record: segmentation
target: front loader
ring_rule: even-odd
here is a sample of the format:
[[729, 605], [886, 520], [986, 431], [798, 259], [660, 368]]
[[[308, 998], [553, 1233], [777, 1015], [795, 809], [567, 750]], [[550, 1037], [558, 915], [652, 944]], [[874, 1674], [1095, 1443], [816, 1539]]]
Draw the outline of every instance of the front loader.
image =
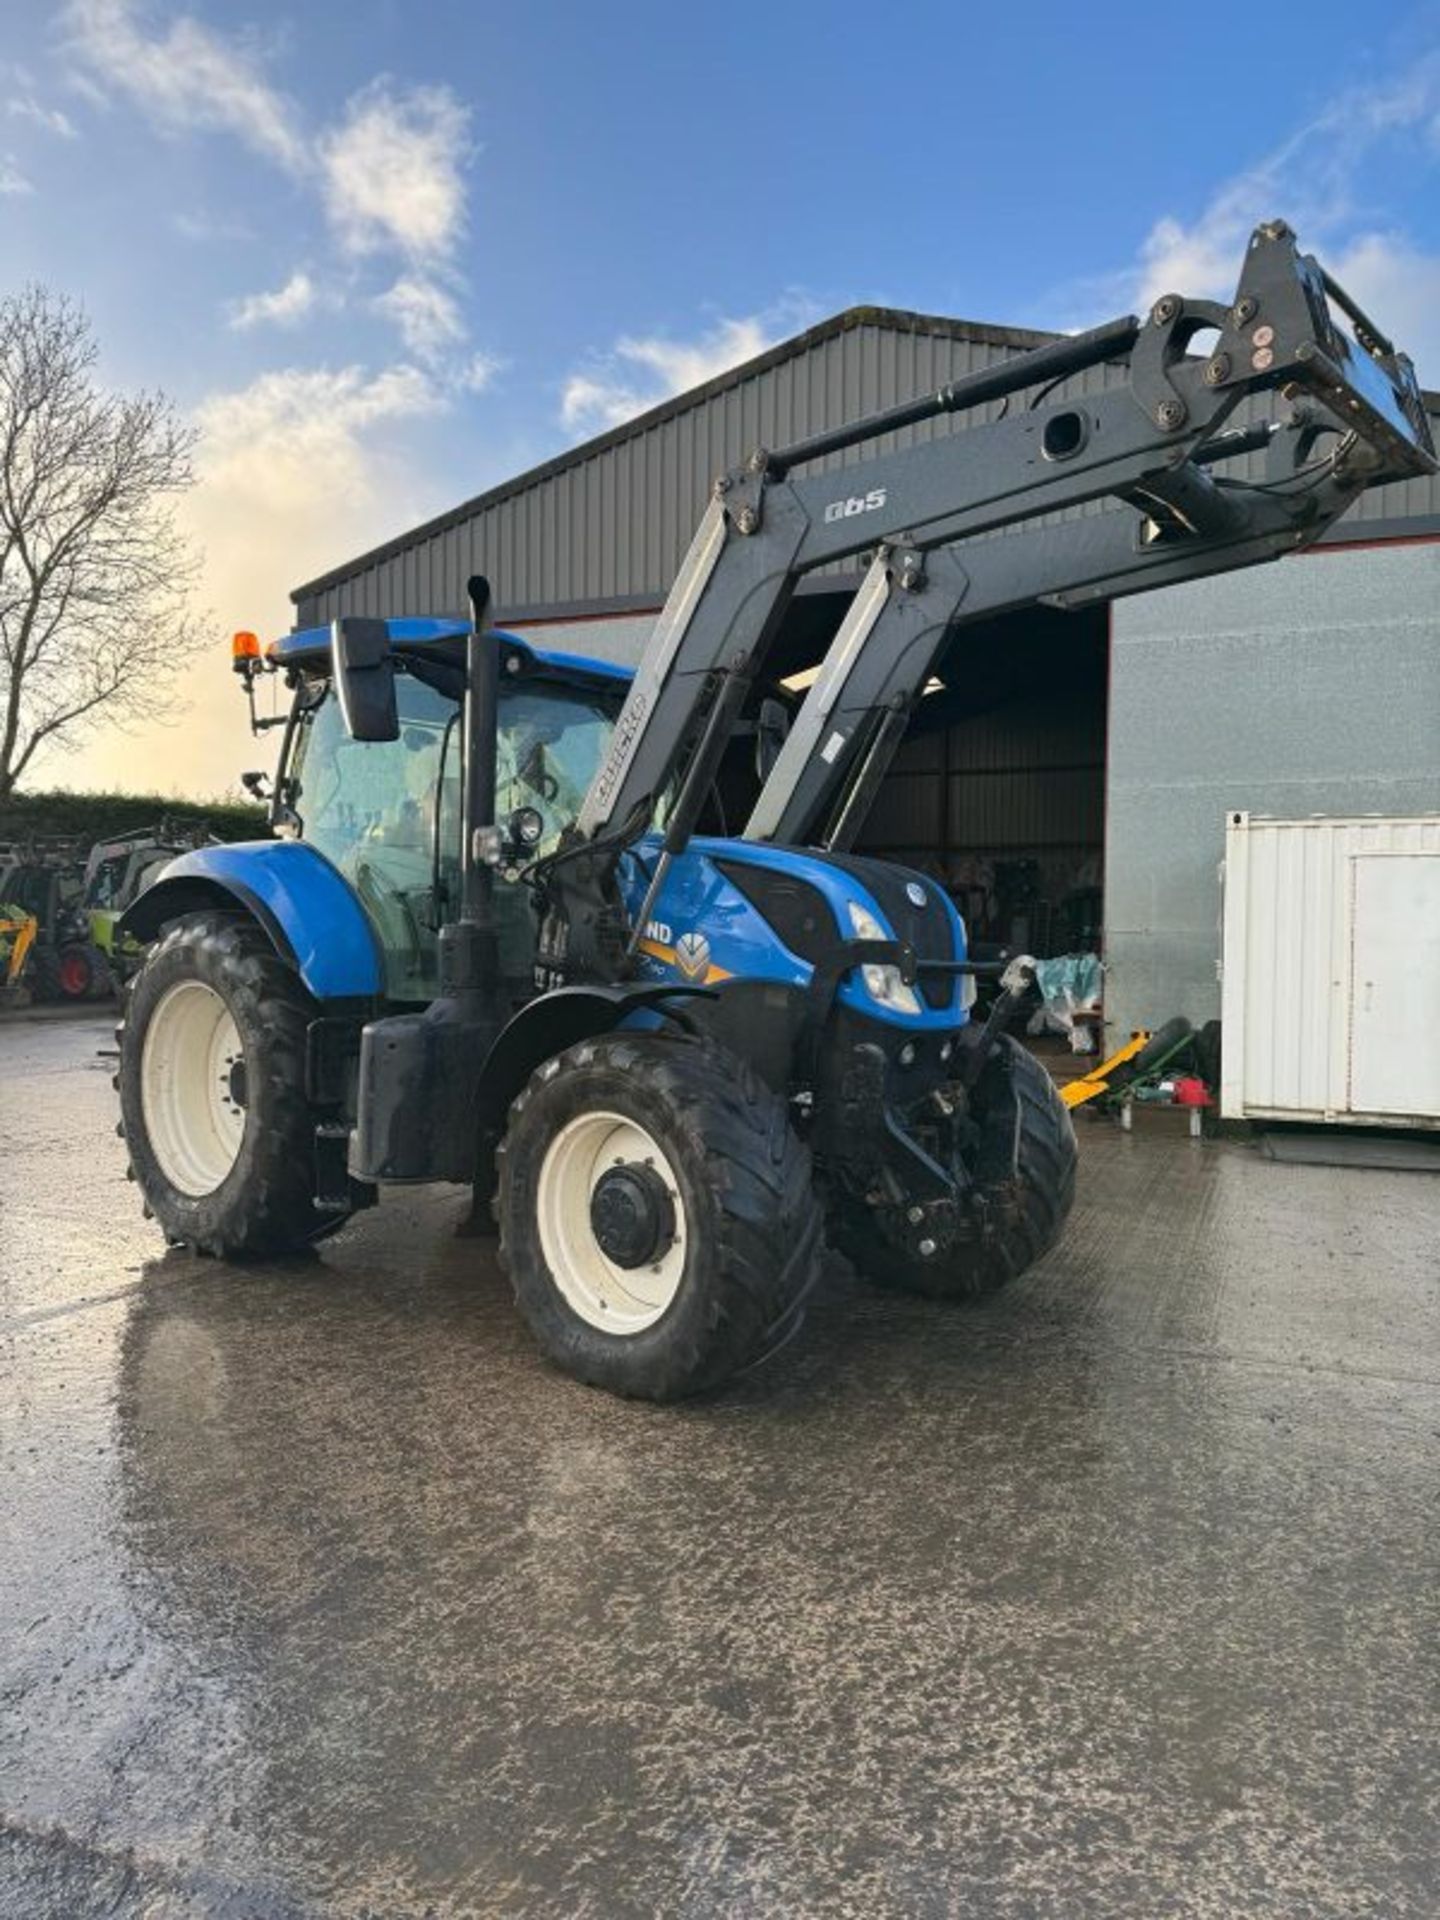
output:
[[[273, 841], [187, 852], [126, 912], [121, 930], [151, 943], [120, 1034], [122, 1129], [144, 1198], [169, 1240], [225, 1256], [277, 1254], [322, 1238], [391, 1183], [446, 1181], [473, 1187], [478, 1221], [494, 1218], [522, 1312], [548, 1355], [579, 1378], [627, 1394], [669, 1400], [706, 1388], [764, 1357], [797, 1329], [826, 1237], [878, 1282], [952, 1299], [988, 1292], [1033, 1262], [1060, 1233], [1074, 1193], [1075, 1142], [1067, 1112], [1038, 1063], [1003, 1033], [1006, 993], [983, 1024], [970, 1018], [976, 969], [955, 907], [928, 877], [852, 851], [869, 806], [942, 649], [953, 659], [968, 624], [1034, 602], [1068, 608], [1280, 557], [1310, 544], [1368, 487], [1435, 468], [1429, 428], [1410, 364], [1278, 222], [1255, 231], [1230, 305], [1179, 298], [997, 364], [910, 403], [748, 460], [721, 476], [635, 674], [546, 650], [490, 626], [487, 584], [472, 580], [470, 621], [345, 619], [271, 643], [236, 637], [244, 684], [279, 672], [292, 692], [272, 800]], [[806, 573], [864, 554], [864, 579], [793, 721], [767, 674], [791, 596]], [[859, 458], [882, 435], [1001, 401], [1002, 411], [966, 431]], [[1104, 366], [1103, 389], [1075, 398], [1067, 382]], [[737, 767], [751, 788], [736, 817]]]

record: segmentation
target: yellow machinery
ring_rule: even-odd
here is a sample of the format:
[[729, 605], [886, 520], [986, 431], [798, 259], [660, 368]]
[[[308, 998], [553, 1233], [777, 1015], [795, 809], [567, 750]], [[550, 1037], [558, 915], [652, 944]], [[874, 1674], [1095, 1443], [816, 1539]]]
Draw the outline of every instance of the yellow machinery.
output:
[[1147, 1030], [1137, 1030], [1124, 1045], [1087, 1075], [1072, 1080], [1059, 1089], [1061, 1100], [1068, 1108], [1074, 1108], [1100, 1097], [1110, 1091], [1109, 1078], [1118, 1068], [1134, 1059], [1149, 1043], [1152, 1034]]
[[38, 922], [33, 915], [21, 914], [16, 909], [0, 906], [0, 993], [7, 999], [17, 995], [29, 955], [37, 936]]

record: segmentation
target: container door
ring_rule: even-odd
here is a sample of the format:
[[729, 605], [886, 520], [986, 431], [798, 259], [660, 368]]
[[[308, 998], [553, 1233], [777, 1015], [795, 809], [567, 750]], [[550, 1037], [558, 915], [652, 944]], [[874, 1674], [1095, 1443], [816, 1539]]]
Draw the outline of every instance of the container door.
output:
[[1349, 1108], [1352, 1112], [1440, 1117], [1440, 853], [1356, 855], [1352, 860], [1352, 947]]

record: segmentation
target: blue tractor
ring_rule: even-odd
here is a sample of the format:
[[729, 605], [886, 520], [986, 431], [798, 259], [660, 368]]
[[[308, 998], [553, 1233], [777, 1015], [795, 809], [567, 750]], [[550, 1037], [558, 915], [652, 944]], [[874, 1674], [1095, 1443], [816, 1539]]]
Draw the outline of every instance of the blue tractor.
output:
[[[1003, 1031], [1013, 993], [972, 1022], [975, 974], [960, 916], [933, 878], [852, 851], [872, 798], [940, 657], [962, 673], [966, 624], [1030, 603], [1070, 607], [1280, 556], [1311, 543], [1368, 485], [1434, 469], [1428, 425], [1409, 363], [1277, 222], [1256, 231], [1231, 305], [1166, 296], [1151, 309], [988, 368], [915, 402], [748, 461], [721, 476], [638, 669], [547, 651], [490, 624], [488, 585], [472, 579], [468, 620], [344, 618], [237, 654], [247, 689], [276, 673], [292, 694], [270, 803], [273, 839], [182, 854], [126, 913], [121, 931], [149, 944], [120, 1029], [122, 1130], [146, 1204], [171, 1242], [227, 1257], [280, 1254], [326, 1237], [391, 1183], [446, 1180], [473, 1188], [479, 1222], [494, 1220], [521, 1310], [546, 1354], [581, 1380], [658, 1401], [698, 1392], [763, 1359], [798, 1328], [827, 1237], [878, 1283], [954, 1300], [996, 1289], [1053, 1244], [1072, 1204], [1077, 1151], [1069, 1117], [1041, 1066]], [[764, 678], [796, 584], [809, 571], [866, 552], [869, 570], [801, 703]], [[1002, 410], [962, 434], [905, 441], [906, 428], [1002, 399]], [[829, 457], [896, 433], [899, 448], [838, 469]]]

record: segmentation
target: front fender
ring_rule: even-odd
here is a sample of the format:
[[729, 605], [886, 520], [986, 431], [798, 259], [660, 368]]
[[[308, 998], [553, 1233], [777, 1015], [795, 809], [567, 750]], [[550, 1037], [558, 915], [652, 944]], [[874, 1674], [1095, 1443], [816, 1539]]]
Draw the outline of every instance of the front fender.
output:
[[241, 905], [262, 926], [282, 956], [295, 966], [309, 992], [318, 1000], [379, 996], [383, 990], [383, 967], [375, 932], [358, 899], [337, 869], [313, 848], [301, 842], [273, 840], [207, 847], [178, 856], [136, 899], [121, 918], [119, 931], [147, 943], [172, 918], [213, 905]]
[[[482, 1113], [493, 1125], [501, 1128], [510, 1102], [521, 1090], [537, 1066], [579, 1042], [611, 1031], [636, 1015], [665, 1015], [671, 1001], [716, 998], [712, 989], [643, 982], [609, 986], [580, 986], [555, 989], [530, 1001], [511, 1017], [491, 1046], [484, 1065], [481, 1082]], [[681, 1011], [670, 1015], [688, 1026]]]

